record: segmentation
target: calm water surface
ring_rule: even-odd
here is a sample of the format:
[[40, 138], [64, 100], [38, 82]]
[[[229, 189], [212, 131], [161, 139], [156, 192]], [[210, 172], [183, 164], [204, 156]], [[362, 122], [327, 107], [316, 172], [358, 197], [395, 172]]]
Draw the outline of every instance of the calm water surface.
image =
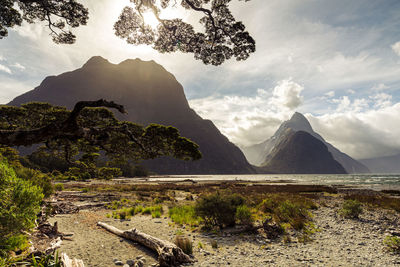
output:
[[315, 175], [293, 174], [270, 174], [266, 175], [262, 174], [256, 175], [180, 175], [158, 176], [154, 176], [150, 177], [149, 181], [181, 181], [187, 179], [191, 179], [197, 181], [205, 181], [209, 180], [228, 181], [240, 180], [247, 181], [263, 181], [275, 183], [296, 183], [307, 184], [330, 185], [343, 185], [360, 188], [367, 188], [379, 190], [385, 189], [400, 190], [400, 174], [361, 174], [323, 175], [319, 174]]

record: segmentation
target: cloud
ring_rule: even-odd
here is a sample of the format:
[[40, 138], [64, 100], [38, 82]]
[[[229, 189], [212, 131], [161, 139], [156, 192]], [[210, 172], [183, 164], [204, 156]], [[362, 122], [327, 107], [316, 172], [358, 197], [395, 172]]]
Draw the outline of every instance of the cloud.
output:
[[261, 142], [267, 139], [279, 126], [281, 122], [291, 116], [294, 110], [302, 104], [303, 98], [301, 93], [305, 88], [291, 79], [286, 79], [277, 83], [276, 87], [269, 89], [258, 89], [255, 96], [213, 96], [205, 98], [189, 100], [190, 106], [204, 118], [211, 119], [224, 134], [232, 141], [239, 145], [248, 145]]
[[5, 59], [0, 53], [0, 61], [4, 61]]
[[12, 71], [7, 66], [0, 64], [0, 71], [10, 74], [12, 74]]
[[392, 125], [400, 125], [400, 102], [392, 105], [380, 107], [378, 105], [376, 109], [354, 113], [344, 112], [337, 112], [318, 116], [307, 114], [307, 117], [315, 131], [319, 133], [329, 142], [344, 152], [356, 158], [368, 158], [381, 156], [392, 155], [400, 152], [400, 141], [398, 137], [400, 134], [400, 128]]
[[24, 66], [17, 62], [18, 63], [16, 63], [12, 65], [11, 66], [17, 69], [21, 70], [25, 70], [26, 69], [25, 66]]
[[398, 42], [397, 42], [391, 46], [392, 50], [399, 56], [400, 56], [400, 41]]
[[380, 91], [390, 88], [390, 87], [384, 84], [384, 83], [380, 83], [375, 85], [371, 88], [373, 91]]
[[273, 97], [272, 101], [275, 101], [284, 107], [292, 110], [296, 108], [301, 105], [303, 101], [303, 97], [299, 94], [304, 90], [304, 87], [294, 82], [291, 79], [287, 80], [280, 81], [273, 91]]
[[3, 76], [0, 80], [0, 104], [6, 104], [16, 96], [21, 94], [27, 91], [32, 89], [29, 84], [30, 83], [20, 82], [16, 81], [10, 78], [4, 77]]

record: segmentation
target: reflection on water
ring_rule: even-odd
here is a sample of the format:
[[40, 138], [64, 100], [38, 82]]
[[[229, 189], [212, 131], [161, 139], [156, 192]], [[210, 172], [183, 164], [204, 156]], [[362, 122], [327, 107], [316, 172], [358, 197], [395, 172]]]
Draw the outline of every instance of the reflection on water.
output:
[[154, 176], [150, 177], [149, 181], [182, 181], [186, 179], [190, 179], [196, 181], [205, 181], [209, 180], [226, 181], [233, 181], [237, 180], [250, 181], [262, 181], [274, 183], [295, 183], [310, 184], [333, 185], [346, 185], [354, 187], [360, 187], [380, 190], [385, 189], [396, 190], [400, 190], [400, 174], [343, 174], [339, 175], [315, 174], [311, 175], [305, 174], [270, 174], [266, 175], [262, 174], [256, 175], [180, 175], [158, 176]]

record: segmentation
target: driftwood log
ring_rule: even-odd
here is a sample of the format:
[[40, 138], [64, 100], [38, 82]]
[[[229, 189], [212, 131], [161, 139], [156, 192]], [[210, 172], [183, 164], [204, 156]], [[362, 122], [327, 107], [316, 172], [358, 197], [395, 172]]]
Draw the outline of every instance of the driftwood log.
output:
[[156, 251], [158, 254], [158, 259], [160, 266], [177, 266], [183, 263], [190, 263], [194, 261], [178, 247], [171, 242], [160, 239], [141, 232], [135, 228], [125, 231], [119, 229], [102, 222], [98, 222], [97, 225], [102, 227], [110, 232], [114, 234], [136, 242], [141, 244], [152, 250]]
[[71, 259], [69, 257], [66, 253], [62, 253], [61, 256], [61, 262], [62, 262], [64, 267], [85, 267], [84, 262], [82, 260], [78, 259], [75, 258]]

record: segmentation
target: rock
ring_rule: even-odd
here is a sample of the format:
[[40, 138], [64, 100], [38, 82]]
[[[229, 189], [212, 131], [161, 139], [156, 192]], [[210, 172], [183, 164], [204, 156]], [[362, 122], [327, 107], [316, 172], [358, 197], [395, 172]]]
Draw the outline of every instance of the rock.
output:
[[127, 260], [126, 263], [128, 265], [131, 267], [133, 267], [135, 265], [135, 261], [130, 259], [131, 260]]
[[123, 266], [124, 265], [122, 261], [116, 260], [118, 261], [114, 261], [114, 264], [118, 266]]
[[143, 255], [139, 255], [135, 258], [138, 259], [140, 259], [144, 257]]
[[123, 267], [130, 267], [130, 265], [126, 264], [124, 264]]
[[134, 266], [137, 267], [144, 267], [144, 262], [142, 260], [138, 260]]

